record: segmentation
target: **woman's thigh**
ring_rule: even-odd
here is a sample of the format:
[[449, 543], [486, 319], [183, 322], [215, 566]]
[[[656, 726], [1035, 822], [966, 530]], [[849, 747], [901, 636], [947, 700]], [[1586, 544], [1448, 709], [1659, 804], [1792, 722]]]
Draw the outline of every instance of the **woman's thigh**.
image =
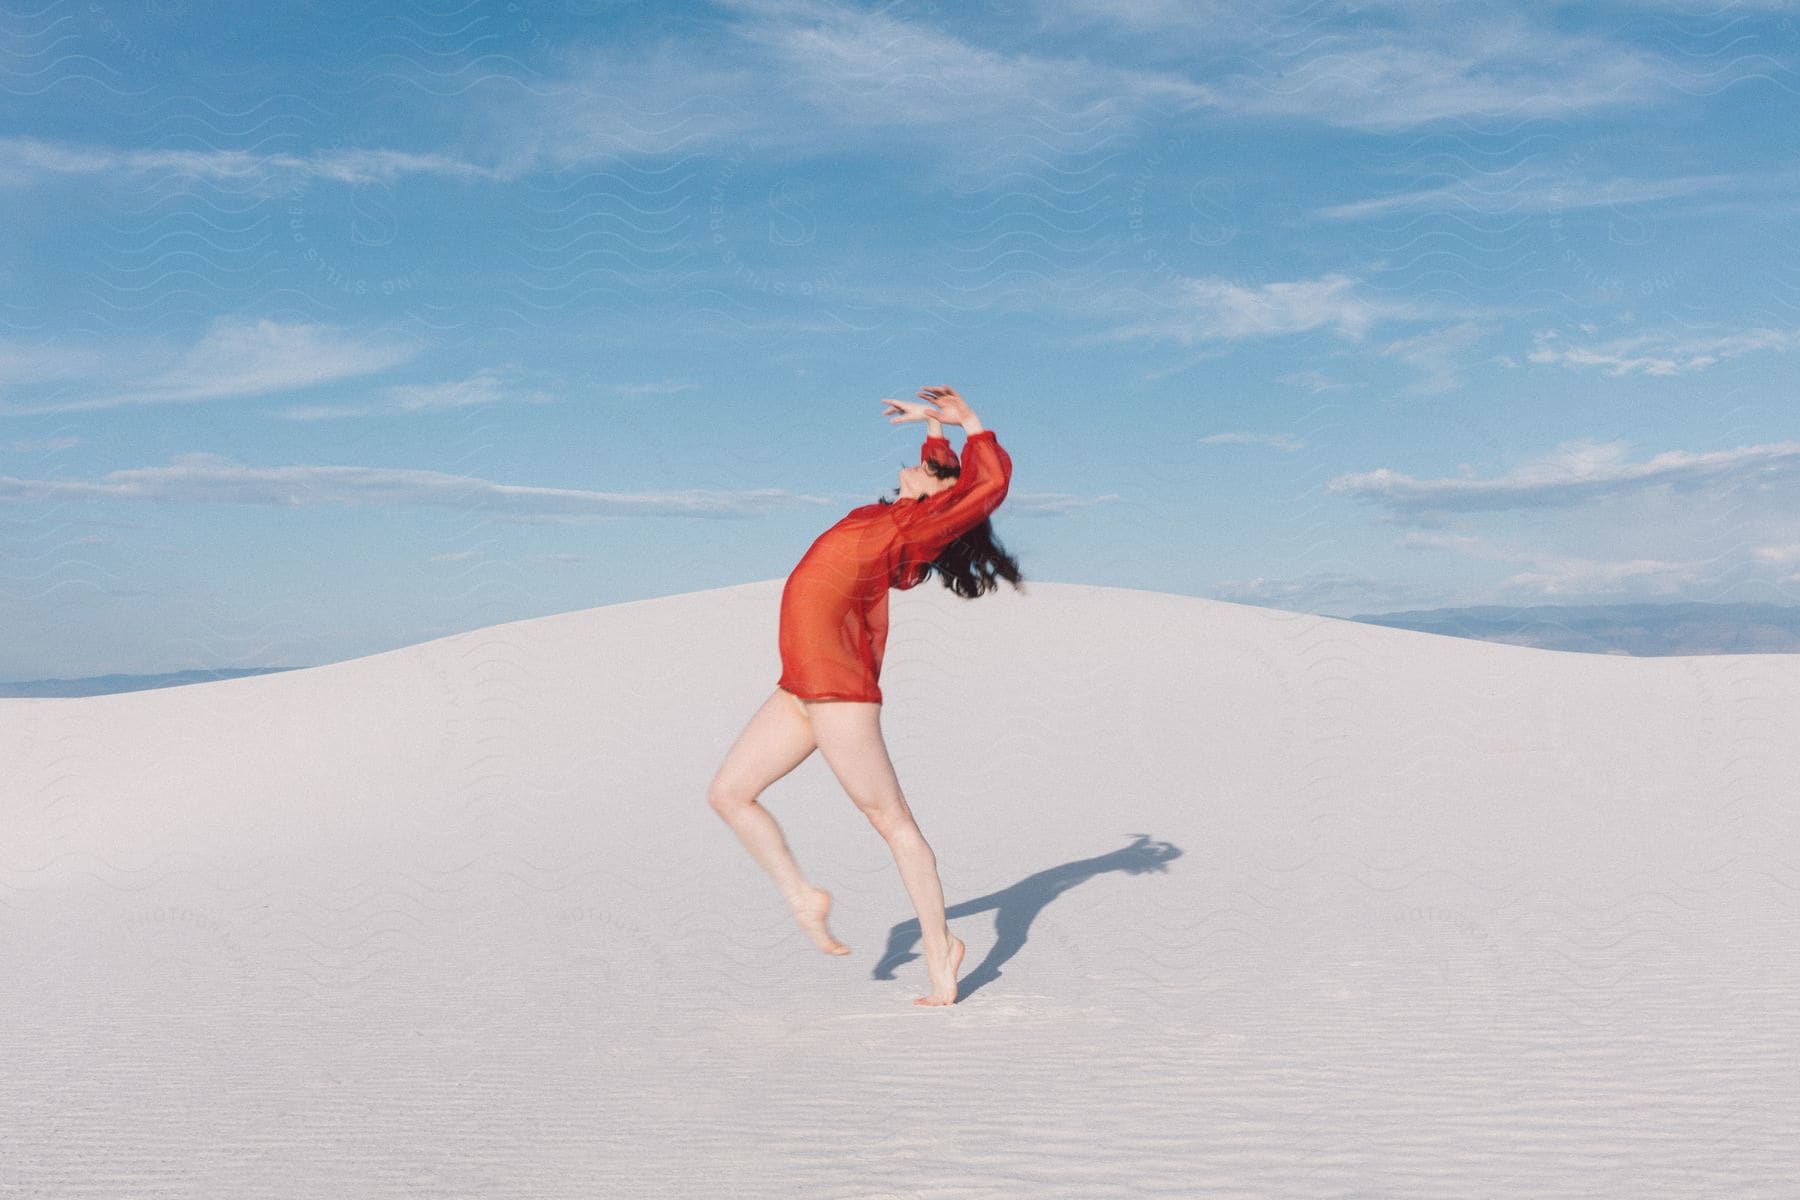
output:
[[712, 795], [736, 799], [753, 799], [804, 761], [816, 747], [812, 723], [794, 707], [796, 698], [778, 687], [751, 718], [727, 754], [711, 785]]
[[816, 746], [850, 798], [871, 818], [905, 811], [904, 795], [880, 729], [880, 703], [844, 701], [813, 701], [808, 704]]

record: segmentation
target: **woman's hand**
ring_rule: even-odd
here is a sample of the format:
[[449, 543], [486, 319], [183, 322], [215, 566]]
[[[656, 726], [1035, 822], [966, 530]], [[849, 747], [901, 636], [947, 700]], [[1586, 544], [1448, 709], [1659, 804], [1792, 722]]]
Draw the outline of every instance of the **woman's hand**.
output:
[[974, 420], [974, 413], [965, 400], [952, 388], [940, 386], [922, 388], [917, 394], [923, 399], [937, 405], [936, 417], [942, 424], [962, 426], [966, 421]]
[[900, 414], [891, 416], [890, 425], [914, 421], [937, 419], [939, 415], [925, 404], [913, 401], [906, 401], [884, 398], [881, 403], [891, 407], [883, 409], [883, 415]]

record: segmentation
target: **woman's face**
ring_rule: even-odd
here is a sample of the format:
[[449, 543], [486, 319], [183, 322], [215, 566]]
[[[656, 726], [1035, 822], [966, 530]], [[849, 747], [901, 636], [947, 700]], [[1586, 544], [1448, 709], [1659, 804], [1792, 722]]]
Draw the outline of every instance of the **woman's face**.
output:
[[955, 478], [941, 478], [933, 474], [927, 465], [921, 463], [901, 468], [899, 475], [899, 498], [919, 499], [947, 490], [955, 485]]

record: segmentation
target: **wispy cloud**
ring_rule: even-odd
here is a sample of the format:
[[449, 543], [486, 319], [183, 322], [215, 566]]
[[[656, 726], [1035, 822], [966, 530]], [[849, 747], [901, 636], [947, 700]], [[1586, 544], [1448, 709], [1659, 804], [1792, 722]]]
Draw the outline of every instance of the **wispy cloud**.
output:
[[[84, 384], [78, 396], [55, 395], [0, 403], [0, 416], [31, 415], [142, 405], [197, 402], [292, 391], [324, 383], [372, 374], [411, 360], [424, 347], [407, 337], [359, 334], [335, 326], [226, 316], [217, 318], [192, 345], [172, 351], [165, 347], [140, 346], [128, 357], [118, 348], [77, 347], [60, 363], [40, 345], [28, 377], [22, 372], [16, 383], [75, 382]], [[112, 374], [103, 390], [83, 374], [100, 369]]]
[[1702, 582], [1718, 569], [1716, 560], [1674, 561], [1651, 559], [1607, 560], [1572, 557], [1544, 557], [1529, 570], [1518, 572], [1503, 579], [1498, 586], [1504, 592], [1520, 592], [1539, 597], [1564, 597], [1614, 593], [1628, 588], [1641, 593], [1670, 595]]
[[1140, 307], [1153, 305], [1158, 311], [1151, 317], [1115, 326], [1104, 335], [1107, 339], [1166, 338], [1187, 343], [1204, 340], [1242, 340], [1327, 329], [1347, 338], [1360, 339], [1377, 323], [1435, 316], [1435, 311], [1408, 300], [1369, 293], [1358, 280], [1335, 272], [1317, 279], [1246, 284], [1223, 278], [1178, 278], [1167, 282]]
[[1315, 216], [1333, 220], [1350, 220], [1418, 212], [1487, 215], [1550, 213], [1605, 207], [1618, 207], [1721, 192], [1743, 185], [1745, 176], [1733, 174], [1692, 175], [1657, 179], [1616, 178], [1597, 180], [1547, 172], [1539, 164], [1515, 164], [1489, 173], [1462, 178], [1443, 185], [1326, 207], [1316, 211]]
[[[744, 518], [793, 509], [838, 511], [845, 497], [798, 494], [774, 488], [727, 491], [692, 489], [622, 492], [509, 484], [471, 476], [421, 469], [302, 464], [271, 467], [249, 466], [220, 453], [194, 452], [173, 457], [168, 465], [112, 471], [95, 480], [31, 479], [0, 475], [0, 504], [83, 499], [127, 500], [161, 504], [222, 504], [283, 507], [454, 508], [501, 524], [552, 524], [628, 518], [681, 517]], [[1049, 517], [1120, 500], [1120, 494], [1023, 493], [1009, 497], [1007, 511], [1015, 517]]]
[[492, 169], [448, 155], [384, 149], [336, 148], [306, 153], [267, 153], [233, 149], [170, 150], [104, 146], [30, 137], [0, 137], [0, 186], [30, 184], [52, 176], [113, 176], [128, 181], [152, 174], [256, 186], [289, 185], [296, 179], [311, 178], [342, 184], [386, 183], [411, 175], [488, 179], [503, 177]]
[[1205, 91], [1176, 73], [1140, 70], [1131, 64], [986, 47], [935, 23], [906, 19], [891, 5], [874, 6], [816, 0], [719, 0], [727, 18], [720, 36], [700, 41], [593, 45], [570, 51], [561, 76], [525, 92], [473, 82], [481, 107], [471, 114], [483, 152], [519, 170], [529, 163], [565, 168], [619, 159], [729, 151], [756, 154], [769, 162], [835, 153], [863, 154], [877, 135], [887, 158], [910, 152], [985, 177], [1012, 169], [994, 157], [1001, 144], [1027, 155], [1086, 152], [1119, 135], [1109, 119], [1133, 120], [1153, 106], [1199, 102]]
[[[445, 149], [347, 147], [275, 154], [244, 148], [173, 150], [118, 147], [27, 137], [0, 138], [0, 186], [59, 176], [113, 176], [129, 181], [157, 173], [267, 189], [303, 178], [357, 185], [416, 176], [508, 181], [537, 170], [731, 151], [775, 159], [867, 150], [870, 136], [882, 136], [888, 157], [905, 147], [990, 179], [1007, 173], [996, 147], [1034, 156], [1094, 151], [1120, 135], [1120, 123], [1179, 113], [1285, 118], [1388, 133], [1441, 122], [1559, 117], [1606, 107], [1649, 103], [1697, 86], [1779, 65], [1765, 55], [1691, 66], [1629, 43], [1534, 24], [1518, 13], [1487, 14], [1452, 23], [1428, 6], [1392, 5], [1382, 21], [1337, 21], [1314, 12], [1275, 14], [1243, 0], [1202, 4], [1125, 0], [1098, 6], [1062, 6], [1061, 15], [1171, 51], [1189, 38], [1231, 47], [1231, 56], [1185, 54], [1160, 68], [1104, 38], [1087, 37], [1064, 53], [982, 44], [972, 33], [900, 14], [896, 7], [823, 0], [717, 0], [722, 22], [702, 35], [572, 43], [558, 47], [559, 69], [520, 83], [483, 54], [463, 62], [389, 63], [393, 72], [417, 71], [422, 88], [452, 97]], [[1669, 191], [1719, 186], [1711, 176], [1671, 181], [1616, 181], [1612, 188], [1574, 180], [1563, 203], [1631, 204]], [[1325, 208], [1320, 215], [1343, 219], [1480, 195], [1480, 182]], [[1516, 203], [1553, 205], [1554, 185], [1544, 184]]]
[[1203, 436], [1196, 440], [1201, 444], [1235, 444], [1266, 445], [1285, 451], [1293, 452], [1305, 449], [1305, 443], [1289, 434], [1281, 433], [1271, 434], [1248, 432], [1222, 432]]
[[1348, 388], [1355, 385], [1331, 379], [1315, 368], [1309, 368], [1301, 371], [1287, 373], [1276, 377], [1276, 382], [1303, 389], [1313, 396], [1326, 391]]
[[1541, 548], [1521, 549], [1500, 545], [1488, 539], [1471, 535], [1448, 535], [1413, 532], [1401, 541], [1406, 546], [1429, 546], [1453, 551], [1467, 558], [1521, 564], [1522, 568], [1500, 580], [1495, 586], [1500, 593], [1539, 598], [1606, 595], [1628, 590], [1669, 595], [1710, 578], [1719, 566], [1716, 557], [1682, 561], [1651, 558], [1610, 559], [1552, 552]]
[[[295, 405], [271, 414], [280, 419], [303, 422], [436, 411], [500, 404], [549, 404], [562, 402], [578, 389], [564, 379], [510, 364], [502, 367], [484, 368], [460, 380], [388, 385], [372, 391], [371, 402], [356, 404]], [[661, 380], [638, 382], [581, 382], [579, 394], [595, 393], [625, 397], [673, 395], [700, 387], [696, 381], [665, 378]]]
[[1275, 13], [1251, 0], [1178, 3], [1153, 0], [1036, 0], [1033, 6], [1045, 28], [1080, 27], [1090, 39], [1132, 47], [1157, 58], [1222, 61], [1249, 65], [1194, 80], [1205, 108], [1246, 115], [1296, 118], [1363, 130], [1390, 132], [1437, 123], [1548, 118], [1658, 101], [1704, 85], [1781, 66], [1772, 56], [1736, 54], [1725, 62], [1688, 63], [1649, 48], [1535, 21], [1525, 11], [1461, 6], [1454, 21], [1445, 20], [1442, 5], [1394, 3], [1359, 6], [1354, 12], [1335, 13], [1310, 7]]
[[1222, 41], [1241, 40], [1241, 20], [1255, 17], [1259, 10], [1241, 0], [1027, 0], [1026, 5], [1046, 28], [1074, 27], [1086, 34], [1105, 35], [1112, 32], [1166, 34], [1173, 31], [1192, 33], [1196, 24], [1221, 23], [1215, 34]]
[[[764, 50], [775, 77], [788, 83], [818, 111], [853, 126], [967, 131], [971, 124], [1048, 112], [1127, 115], [1149, 101], [1201, 97], [1203, 91], [1176, 74], [1141, 71], [1128, 64], [985, 48], [939, 27], [895, 17], [890, 5], [879, 9], [820, 0], [723, 0], [745, 18], [734, 28], [744, 42]], [[1040, 129], [1040, 135], [1055, 136], [1055, 129]]]
[[[1481, 602], [1490, 603], [1499, 598], [1518, 600], [1608, 596], [1623, 593], [1670, 595], [1704, 584], [1718, 570], [1716, 559], [1670, 560], [1651, 558], [1609, 559], [1498, 546], [1480, 538], [1413, 533], [1405, 540], [1408, 545], [1435, 545], [1479, 559], [1515, 563], [1518, 568], [1481, 592]], [[1212, 589], [1222, 599], [1316, 611], [1322, 609], [1391, 609], [1469, 603], [1468, 599], [1448, 596], [1440, 589], [1401, 580], [1335, 572], [1318, 572], [1294, 578], [1229, 580]]]
[[1685, 75], [1679, 68], [1644, 51], [1594, 38], [1511, 23], [1491, 25], [1429, 41], [1421, 34], [1411, 41], [1389, 35], [1327, 35], [1307, 42], [1304, 49], [1279, 62], [1280, 69], [1240, 73], [1214, 88], [1213, 104], [1242, 113], [1305, 118], [1368, 131], [1392, 132], [1440, 122], [1475, 119], [1510, 120], [1553, 118], [1594, 109], [1643, 103], [1667, 95]]
[[1497, 327], [1472, 321], [1464, 321], [1455, 324], [1394, 341], [1382, 347], [1380, 352], [1383, 356], [1396, 359], [1421, 372], [1424, 376], [1406, 388], [1409, 392], [1428, 395], [1440, 394], [1462, 386], [1461, 370], [1465, 367], [1469, 350], [1495, 332]]
[[1551, 453], [1500, 476], [1423, 479], [1384, 469], [1340, 476], [1327, 482], [1328, 491], [1383, 503], [1399, 511], [1492, 511], [1563, 507], [1659, 488], [1770, 482], [1800, 478], [1800, 442], [1779, 442], [1708, 452], [1667, 451], [1643, 462], [1630, 462], [1626, 443], [1579, 440], [1560, 444]]
[[30, 338], [19, 336], [0, 337], [0, 398], [20, 388], [107, 376], [122, 370], [134, 361], [134, 355], [120, 353], [115, 346], [73, 343], [65, 338]]
[[630, 396], [647, 395], [670, 395], [699, 388], [700, 384], [693, 380], [665, 378], [657, 381], [601, 383], [595, 386], [614, 394]]
[[[564, 164], [646, 152], [683, 153], [726, 145], [777, 154], [861, 149], [870, 134], [886, 134], [975, 167], [1001, 134], [1025, 136], [1042, 152], [1094, 148], [1098, 120], [1183, 112], [1297, 119], [1365, 130], [1396, 131], [1455, 120], [1548, 118], [1663, 99], [1701, 80], [1716, 86], [1718, 67], [1692, 68], [1637, 46], [1532, 23], [1519, 14], [1494, 14], [1447, 24], [1436, 10], [1397, 5], [1382, 22], [1334, 22], [1313, 12], [1274, 16], [1254, 4], [1129, 2], [1040, 8], [1044, 28], [1073, 21], [1168, 50], [1188, 40], [1232, 47], [1231, 58], [1183, 56], [1165, 66], [1146, 66], [1143, 54], [1107, 53], [1109, 38], [1085, 38], [1071, 54], [993, 48], [943, 26], [897, 16], [895, 8], [815, 0], [720, 0], [730, 17], [727, 39], [705, 48], [673, 44], [588, 49], [543, 97], [497, 98], [505, 115], [495, 129]], [[1728, 73], [1747, 73], [1773, 61], [1733, 58]], [[1194, 64], [1233, 63], [1222, 72]]]
[[199, 452], [176, 456], [168, 465], [112, 471], [94, 480], [0, 478], [0, 503], [93, 498], [165, 503], [198, 503], [283, 506], [440, 507], [484, 511], [494, 519], [516, 516], [568, 519], [632, 516], [744, 517], [776, 509], [837, 507], [841, 499], [795, 495], [784, 490], [612, 492], [519, 485], [430, 470], [328, 465], [249, 466], [217, 453]]
[[1761, 563], [1784, 564], [1800, 561], [1800, 543], [1785, 543], [1783, 544], [1772, 544], [1754, 548], [1751, 556]]
[[1583, 345], [1570, 345], [1556, 330], [1537, 333], [1534, 348], [1526, 357], [1530, 363], [1560, 365], [1575, 369], [1592, 368], [1614, 377], [1629, 375], [1669, 376], [1703, 370], [1731, 358], [1761, 350], [1786, 350], [1800, 344], [1800, 329], [1757, 328], [1729, 333], [1704, 333], [1660, 331]]
[[1510, 558], [1516, 555], [1494, 547], [1487, 539], [1477, 535], [1414, 531], [1409, 531], [1399, 538], [1397, 544], [1408, 549], [1436, 549], [1451, 550], [1469, 557], [1490, 558]]
[[1060, 516], [1065, 514], [1123, 500], [1122, 495], [1117, 493], [1090, 495], [1054, 492], [1023, 492], [1016, 494], [1008, 494], [1004, 516], [1023, 518]]
[[781, 116], [792, 109], [782, 101], [777, 81], [760, 80], [751, 65], [735, 61], [715, 47], [672, 39], [655, 39], [627, 46], [614, 43], [574, 44], [562, 51], [557, 72], [521, 90], [516, 81], [495, 74], [479, 59], [462, 65], [466, 79], [458, 83], [459, 120], [474, 155], [492, 160], [504, 175], [522, 175], [532, 171], [675, 157], [733, 149], [749, 149], [780, 142]]
[[1647, 558], [1609, 559], [1559, 553], [1538, 548], [1524, 549], [1503, 545], [1481, 535], [1410, 532], [1399, 541], [1406, 547], [1444, 549], [1470, 559], [1521, 564], [1525, 567], [1506, 577], [1497, 586], [1501, 591], [1545, 597], [1610, 593], [1635, 586], [1664, 594], [1701, 581], [1718, 568], [1717, 557], [1681, 561]]
[[296, 406], [273, 414], [283, 419], [305, 421], [352, 417], [389, 415], [500, 404], [554, 404], [566, 393], [530, 383], [526, 372], [514, 366], [482, 369], [462, 379], [437, 382], [389, 385], [374, 392], [376, 403], [353, 405], [328, 405]]
[[[1395, 543], [1410, 549], [1444, 551], [1464, 559], [1505, 565], [1509, 571], [1491, 585], [1493, 595], [1554, 599], [1584, 596], [1701, 596], [1729, 582], [1790, 583], [1782, 573], [1800, 553], [1790, 539], [1800, 507], [1800, 442], [1770, 443], [1702, 453], [1671, 451], [1633, 462], [1625, 443], [1572, 440], [1502, 475], [1482, 478], [1465, 464], [1459, 478], [1419, 479], [1384, 470], [1330, 480], [1327, 490], [1369, 499], [1389, 508], [1391, 523], [1413, 525]], [[1505, 532], [1495, 537], [1475, 530], [1477, 512], [1519, 513], [1494, 527]]]
[[15, 440], [8, 442], [0, 442], [0, 450], [17, 453], [43, 453], [71, 448], [81, 443], [82, 439], [73, 435], [59, 435], [40, 439]]

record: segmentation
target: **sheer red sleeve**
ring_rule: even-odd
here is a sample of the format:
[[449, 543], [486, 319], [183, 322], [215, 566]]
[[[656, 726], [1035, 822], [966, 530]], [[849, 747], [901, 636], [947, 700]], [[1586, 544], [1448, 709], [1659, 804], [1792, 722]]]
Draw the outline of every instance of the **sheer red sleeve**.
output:
[[1012, 466], [1010, 456], [989, 429], [967, 437], [961, 457], [961, 474], [951, 488], [920, 500], [896, 502], [892, 507], [900, 535], [900, 570], [896, 573], [902, 581], [915, 580], [917, 566], [933, 561], [945, 546], [984, 520], [1002, 503], [1009, 489]]
[[921, 451], [920, 463], [935, 461], [944, 465], [954, 467], [959, 465], [959, 458], [946, 437], [940, 436], [926, 436]]

